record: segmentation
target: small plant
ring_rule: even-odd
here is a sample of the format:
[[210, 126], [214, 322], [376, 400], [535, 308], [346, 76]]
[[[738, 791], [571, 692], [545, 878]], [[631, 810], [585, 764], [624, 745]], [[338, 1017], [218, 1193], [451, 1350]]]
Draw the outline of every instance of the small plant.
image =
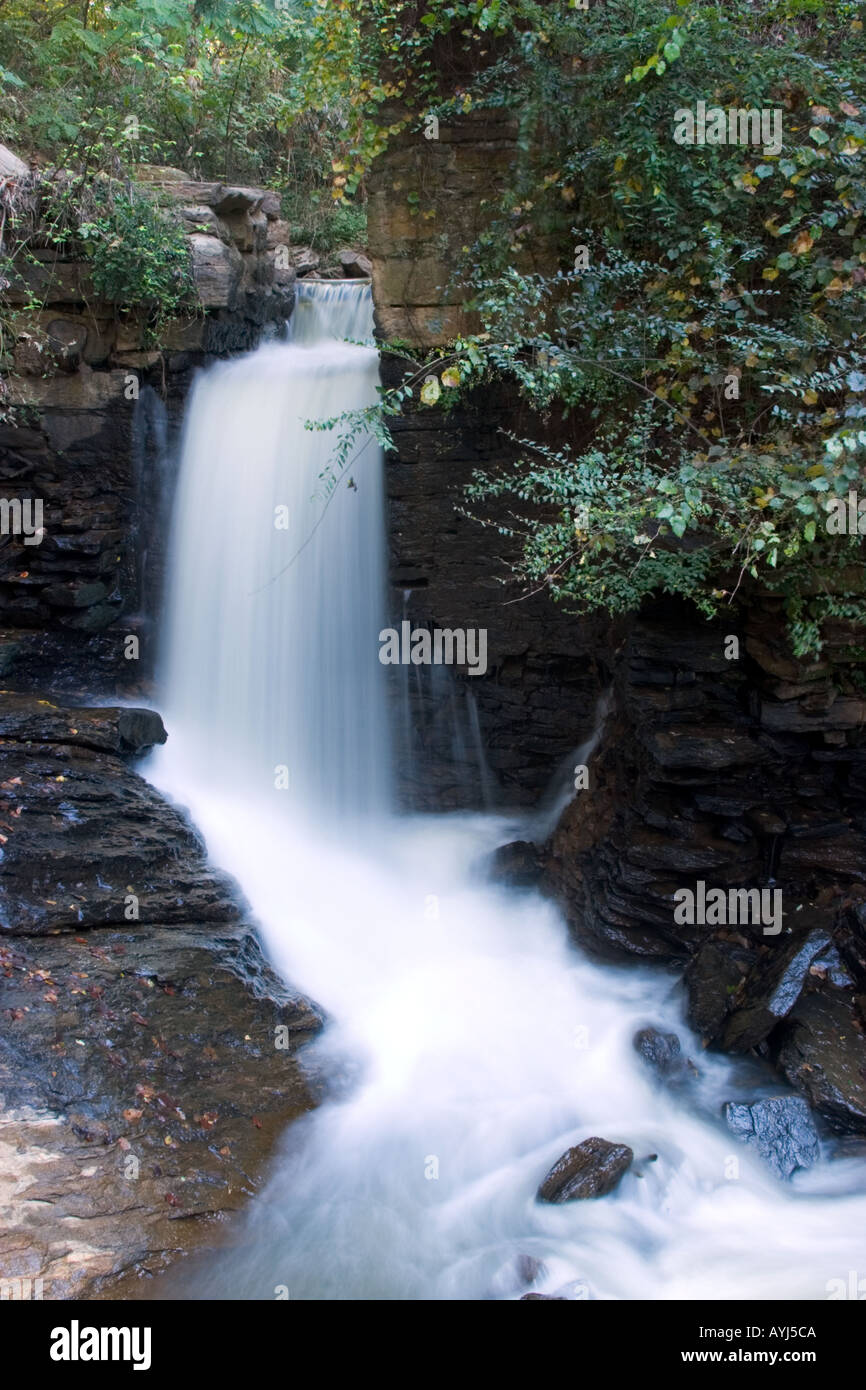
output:
[[156, 336], [160, 327], [183, 311], [189, 304], [192, 292], [191, 265], [188, 240], [182, 228], [174, 223], [145, 194], [134, 188], [118, 192], [96, 184], [94, 215], [88, 220], [79, 222], [75, 235], [92, 264], [94, 288], [103, 299], [132, 308], [147, 310], [150, 335]]

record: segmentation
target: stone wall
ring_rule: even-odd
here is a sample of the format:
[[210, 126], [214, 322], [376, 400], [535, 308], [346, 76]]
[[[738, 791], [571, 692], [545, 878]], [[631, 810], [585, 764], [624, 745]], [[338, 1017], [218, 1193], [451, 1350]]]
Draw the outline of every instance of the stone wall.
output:
[[[489, 666], [485, 676], [455, 671], [452, 684], [414, 675], [394, 693], [395, 706], [408, 706], [415, 746], [401, 763], [403, 797], [409, 804], [426, 808], [481, 805], [486, 798], [503, 805], [534, 802], [558, 765], [590, 732], [603, 679], [598, 666], [600, 624], [577, 623], [545, 598], [501, 583], [517, 553], [513, 542], [459, 513], [473, 469], [507, 467], [514, 450], [502, 431], [532, 433], [533, 426], [510, 392], [504, 389], [478, 391], [450, 415], [418, 405], [392, 424], [396, 449], [387, 459], [391, 619], [434, 628], [486, 628]], [[518, 157], [516, 124], [503, 113], [478, 111], [440, 123], [437, 140], [411, 129], [394, 139], [376, 164], [369, 182], [369, 232], [377, 326], [381, 341], [404, 344], [410, 354], [441, 345], [474, 326], [461, 307], [465, 292], [452, 276], [462, 248], [470, 246], [483, 230]], [[383, 359], [383, 383], [396, 386], [406, 373], [406, 359], [390, 354]], [[473, 736], [474, 705], [489, 767], [486, 777]], [[549, 262], [550, 248], [539, 243], [527, 251], [529, 265]]]
[[[153, 665], [162, 548], [167, 528], [171, 478], [159, 476], [157, 453], [172, 454], [193, 372], [213, 358], [252, 348], [265, 333], [282, 332], [294, 302], [294, 253], [276, 254], [288, 241], [276, 195], [261, 189], [192, 182], [180, 170], [144, 170], [154, 191], [174, 207], [188, 234], [198, 307], [188, 318], [171, 323], [155, 344], [148, 341], [143, 316], [96, 298], [87, 263], [62, 258], [55, 250], [35, 251], [37, 263], [24, 265], [4, 295], [16, 314], [15, 373], [5, 384], [3, 405], [14, 419], [0, 425], [0, 498], [43, 500], [45, 537], [40, 544], [25, 544], [23, 536], [0, 535], [0, 675], [6, 685], [23, 690], [43, 687], [99, 695], [140, 691]], [[128, 660], [125, 639], [131, 633], [139, 638], [139, 660]], [[141, 566], [144, 552], [149, 556], [149, 574]]]

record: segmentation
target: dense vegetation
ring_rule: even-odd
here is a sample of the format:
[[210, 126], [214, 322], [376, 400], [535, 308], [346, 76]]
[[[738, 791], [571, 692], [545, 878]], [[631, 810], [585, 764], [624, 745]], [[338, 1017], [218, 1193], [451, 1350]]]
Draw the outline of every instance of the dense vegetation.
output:
[[[59, 167], [124, 177], [136, 162], [176, 163], [204, 176], [254, 180], [279, 189], [298, 238], [360, 235], [366, 169], [393, 133], [485, 105], [511, 110], [522, 134], [511, 186], [483, 237], [455, 270], [455, 280], [482, 318], [482, 329], [435, 363], [417, 363], [404, 389], [383, 395], [383, 416], [413, 400], [440, 407], [491, 377], [511, 381], [540, 412], [537, 438], [518, 442], [519, 462], [504, 472], [477, 477], [467, 504], [484, 519], [493, 498], [505, 499], [523, 550], [518, 576], [577, 610], [629, 610], [657, 589], [688, 596], [708, 615], [756, 580], [784, 595], [796, 648], [817, 653], [826, 618], [865, 619], [860, 537], [827, 533], [828, 501], [858, 487], [866, 448], [863, 308], [866, 277], [864, 37], [860, 6], [847, 0], [591, 0], [586, 10], [579, 0], [327, 0], [144, 0], [134, 5], [0, 0], [1, 141]], [[674, 138], [677, 110], [756, 108], [781, 121], [779, 142], [680, 144]], [[543, 421], [580, 418], [579, 444], [564, 445]], [[119, 239], [91, 216], [93, 250]], [[551, 247], [542, 271], [530, 269], [529, 249]]]
[[[417, 30], [387, 28], [379, 60], [403, 73], [402, 92], [418, 114], [432, 99], [441, 117], [485, 103], [514, 108], [524, 153], [500, 213], [461, 269], [466, 289], [483, 320], [483, 332], [457, 346], [444, 375], [424, 388], [431, 403], [491, 375], [511, 380], [540, 411], [580, 413], [581, 447], [554, 447], [542, 429], [512, 469], [477, 477], [471, 495], [482, 518], [489, 498], [505, 498], [523, 547], [519, 575], [575, 609], [631, 610], [658, 589], [687, 596], [710, 615], [754, 579], [784, 595], [794, 644], [800, 654], [819, 652], [826, 618], [865, 619], [861, 537], [827, 533], [828, 506], [859, 485], [866, 448], [866, 365], [864, 359], [864, 49], [859, 5], [829, 0], [705, 3], [609, 0], [584, 10], [573, 4], [424, 5]], [[753, 108], [779, 114], [779, 144], [677, 144], [675, 112], [706, 107]], [[430, 47], [455, 29], [479, 53], [478, 77], [445, 92], [431, 80]], [[540, 273], [528, 271], [526, 249], [554, 242], [560, 258]]]

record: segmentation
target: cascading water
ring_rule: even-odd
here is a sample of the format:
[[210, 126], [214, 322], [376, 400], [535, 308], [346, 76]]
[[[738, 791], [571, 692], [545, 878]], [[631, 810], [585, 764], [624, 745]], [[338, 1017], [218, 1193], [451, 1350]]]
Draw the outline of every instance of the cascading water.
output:
[[[864, 1267], [866, 1205], [861, 1166], [848, 1159], [823, 1163], [784, 1186], [717, 1119], [722, 1101], [769, 1090], [760, 1069], [707, 1056], [682, 1023], [678, 990], [663, 971], [591, 965], [572, 948], [555, 908], [535, 895], [492, 887], [477, 873], [478, 860], [514, 831], [514, 822], [477, 814], [394, 820], [387, 812], [388, 746], [377, 657], [382, 608], [381, 461], [374, 445], [360, 441], [348, 466], [357, 487], [339, 486], [330, 503], [313, 501], [335, 437], [303, 429], [307, 418], [333, 416], [375, 398], [376, 353], [337, 338], [366, 339], [371, 305], [366, 287], [304, 286], [292, 345], [268, 347], [205, 375], [191, 400], [174, 530], [165, 708], [171, 738], [154, 763], [154, 781], [189, 804], [216, 860], [235, 874], [251, 902], [276, 965], [328, 1009], [332, 1022], [312, 1050], [328, 1073], [352, 1063], [350, 1084], [289, 1130], [270, 1180], [221, 1251], [174, 1274], [160, 1290], [171, 1297], [338, 1299], [508, 1298], [520, 1296], [519, 1257], [541, 1261], [536, 1288], [576, 1298], [825, 1298], [827, 1281]], [[638, 1161], [613, 1194], [601, 1200], [547, 1207], [534, 1201], [538, 1183], [562, 1150], [592, 1134], [631, 1145]], [[702, 1074], [683, 1095], [661, 1091], [631, 1047], [634, 1031], [647, 1022], [679, 1032]], [[363, 826], [333, 818], [337, 806], [366, 815]], [[275, 508], [289, 506], [290, 531], [274, 528]], [[278, 765], [289, 768], [288, 790], [274, 786]]]
[[336, 434], [309, 430], [306, 423], [367, 406], [376, 401], [377, 357], [375, 349], [337, 342], [337, 336], [369, 342], [373, 326], [369, 288], [356, 284], [302, 285], [293, 322], [293, 342], [267, 345], [246, 358], [214, 367], [197, 381], [190, 404], [172, 530], [170, 569], [174, 597], [168, 608], [166, 680], [176, 740], [203, 778], [212, 773], [215, 789], [231, 785], [236, 795], [269, 796], [312, 815], [383, 812], [387, 803], [389, 759], [377, 641], [384, 598], [381, 450], [369, 436], [362, 439], [346, 461], [354, 486], [329, 486], [328, 469]]

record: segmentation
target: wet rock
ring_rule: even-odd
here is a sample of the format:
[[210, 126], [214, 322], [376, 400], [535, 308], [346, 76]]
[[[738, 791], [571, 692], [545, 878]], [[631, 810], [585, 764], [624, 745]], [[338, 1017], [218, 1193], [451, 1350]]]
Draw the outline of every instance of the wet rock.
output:
[[126, 707], [98, 706], [94, 707], [66, 706], [39, 697], [0, 692], [0, 747], [10, 743], [67, 743], [94, 750], [128, 756], [140, 755], [156, 745], [164, 744], [167, 737], [161, 717], [156, 711]]
[[234, 882], [208, 864], [202, 839], [188, 821], [123, 761], [166, 739], [160, 718], [153, 711], [115, 708], [65, 709], [53, 701], [1, 695], [0, 712], [0, 933], [40, 935], [132, 921], [165, 925], [192, 921], [238, 923], [244, 909]]
[[780, 1068], [789, 1081], [806, 1096], [812, 1106], [833, 1129], [843, 1132], [866, 1133], [866, 1043], [856, 1014], [854, 1001], [849, 993], [825, 986], [819, 992], [802, 996], [786, 1022], [778, 1058]]
[[543, 860], [538, 846], [530, 842], [522, 841], [515, 841], [499, 847], [491, 854], [486, 862], [490, 876], [495, 881], [511, 887], [526, 888], [534, 886], [538, 881], [543, 870]]
[[766, 755], [758, 743], [745, 731], [721, 727], [702, 727], [682, 726], [650, 731], [645, 736], [646, 745], [661, 767], [669, 768], [695, 768], [714, 771], [742, 764], [751, 764], [763, 761]]
[[529, 1293], [522, 1296], [519, 1301], [541, 1300], [546, 1301], [570, 1301], [563, 1295], [548, 1295], [537, 1293]]
[[793, 875], [818, 871], [831, 876], [842, 877], [862, 882], [866, 879], [866, 836], [853, 833], [834, 837], [818, 837], [798, 840], [784, 845], [780, 861], [780, 871]]
[[734, 998], [743, 980], [757, 958], [757, 952], [725, 940], [712, 938], [704, 943], [689, 963], [685, 975], [688, 997], [688, 1024], [708, 1042], [717, 1037], [732, 1006]]
[[826, 931], [818, 928], [779, 949], [779, 956], [747, 980], [744, 987], [745, 1003], [731, 1014], [722, 1033], [722, 1045], [726, 1051], [745, 1052], [758, 1045], [793, 1008], [804, 986], [813, 962], [832, 946], [831, 939]]
[[613, 1143], [597, 1137], [591, 1137], [566, 1152], [550, 1170], [538, 1190], [538, 1200], [550, 1203], [562, 1203], [567, 1201], [605, 1196], [616, 1187], [633, 1162], [633, 1151], [627, 1145]]
[[644, 1061], [661, 1079], [670, 1082], [682, 1081], [689, 1075], [697, 1075], [697, 1069], [683, 1056], [679, 1037], [673, 1033], [665, 1033], [651, 1026], [638, 1031], [633, 1038], [633, 1046]]
[[740, 1139], [754, 1148], [777, 1176], [788, 1180], [796, 1170], [810, 1168], [819, 1158], [819, 1139], [807, 1103], [800, 1097], [783, 1096], [762, 1100], [752, 1104], [729, 1103], [725, 1107], [725, 1118], [729, 1129]]
[[240, 1208], [262, 1177], [265, 1162], [285, 1126], [312, 1104], [295, 1054], [321, 1024], [319, 1012], [272, 975], [250, 930], [201, 926], [140, 928], [131, 923], [126, 929], [95, 929], [83, 937], [18, 938], [1, 942], [0, 1113], [0, 1271], [4, 1278], [43, 1278], [45, 1299], [93, 1296], [119, 1273], [155, 1272], [178, 1253], [216, 1242], [215, 1220]]
[[807, 701], [787, 701], [780, 703], [763, 703], [761, 709], [761, 725], [772, 731], [808, 732], [855, 729], [861, 727], [866, 719], [866, 701], [853, 698], [836, 698], [826, 710], [810, 707]]

